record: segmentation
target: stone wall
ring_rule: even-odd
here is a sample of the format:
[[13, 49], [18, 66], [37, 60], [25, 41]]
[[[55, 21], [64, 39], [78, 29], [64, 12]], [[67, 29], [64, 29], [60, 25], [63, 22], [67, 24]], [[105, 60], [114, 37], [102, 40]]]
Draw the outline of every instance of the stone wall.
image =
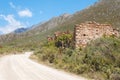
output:
[[82, 23], [79, 25], [75, 25], [74, 31], [74, 35], [75, 47], [77, 48], [81, 47], [85, 47], [87, 44], [88, 43], [92, 40], [94, 40], [103, 36], [114, 36], [118, 37], [119, 36], [119, 32], [115, 29], [113, 29], [111, 25], [105, 24], [101, 24], [94, 22], [89, 21], [89, 22]]

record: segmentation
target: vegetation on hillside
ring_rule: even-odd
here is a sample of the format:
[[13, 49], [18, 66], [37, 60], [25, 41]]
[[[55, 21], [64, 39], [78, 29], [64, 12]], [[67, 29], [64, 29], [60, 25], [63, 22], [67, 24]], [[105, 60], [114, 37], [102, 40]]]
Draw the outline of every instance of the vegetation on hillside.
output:
[[[61, 68], [67, 71], [72, 72], [78, 74], [83, 74], [89, 76], [90, 78], [94, 78], [96, 80], [119, 80], [120, 78], [120, 48], [120, 39], [111, 37], [104, 37], [99, 39], [98, 39], [94, 41], [90, 41], [92, 42], [85, 48], [79, 50], [75, 50], [72, 48], [71, 47], [67, 48], [59, 48], [55, 45], [55, 41], [50, 42], [46, 43], [44, 43], [41, 47], [41, 48], [36, 50], [34, 55], [33, 55], [38, 61], [42, 61], [47, 62], [53, 65], [57, 68]], [[62, 35], [61, 37], [63, 37]]]
[[21, 53], [25, 51], [23, 48], [18, 48], [17, 46], [17, 48], [10, 46], [3, 46], [5, 47], [0, 47], [0, 56], [11, 54], [16, 54]]

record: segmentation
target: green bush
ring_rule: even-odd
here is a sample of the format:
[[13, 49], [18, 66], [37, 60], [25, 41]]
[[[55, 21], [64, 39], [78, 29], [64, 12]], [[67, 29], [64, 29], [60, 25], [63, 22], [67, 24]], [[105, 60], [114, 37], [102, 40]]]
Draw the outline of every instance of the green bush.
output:
[[56, 40], [55, 41], [55, 46], [57, 47], [61, 47], [68, 48], [72, 46], [72, 41], [73, 35], [71, 34], [63, 34], [59, 36], [58, 36]]

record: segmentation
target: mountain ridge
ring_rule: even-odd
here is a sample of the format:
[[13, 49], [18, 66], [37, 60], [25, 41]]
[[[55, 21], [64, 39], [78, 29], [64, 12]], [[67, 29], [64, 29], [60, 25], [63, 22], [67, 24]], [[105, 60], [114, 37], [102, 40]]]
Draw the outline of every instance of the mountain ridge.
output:
[[11, 42], [9, 41], [15, 40], [20, 38], [24, 38], [36, 35], [42, 33], [40, 32], [44, 32], [50, 29], [54, 28], [60, 24], [61, 24], [65, 21], [70, 18], [71, 15], [66, 13], [63, 14], [57, 17], [53, 17], [53, 18], [45, 22], [34, 25], [32, 27], [28, 28], [19, 28], [12, 32], [8, 34], [0, 35], [0, 42], [1, 44], [7, 42]]

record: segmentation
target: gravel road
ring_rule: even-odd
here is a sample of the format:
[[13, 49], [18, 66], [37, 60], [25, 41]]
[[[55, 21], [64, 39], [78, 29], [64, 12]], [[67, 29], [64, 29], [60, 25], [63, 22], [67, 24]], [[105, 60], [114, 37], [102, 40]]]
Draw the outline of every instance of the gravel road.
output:
[[40, 64], [37, 63], [29, 59], [29, 57], [31, 53], [32, 52], [27, 52], [24, 54], [14, 55], [10, 55], [0, 58], [0, 80], [87, 80], [87, 79], [73, 75], [59, 70], [51, 68], [47, 66]]

